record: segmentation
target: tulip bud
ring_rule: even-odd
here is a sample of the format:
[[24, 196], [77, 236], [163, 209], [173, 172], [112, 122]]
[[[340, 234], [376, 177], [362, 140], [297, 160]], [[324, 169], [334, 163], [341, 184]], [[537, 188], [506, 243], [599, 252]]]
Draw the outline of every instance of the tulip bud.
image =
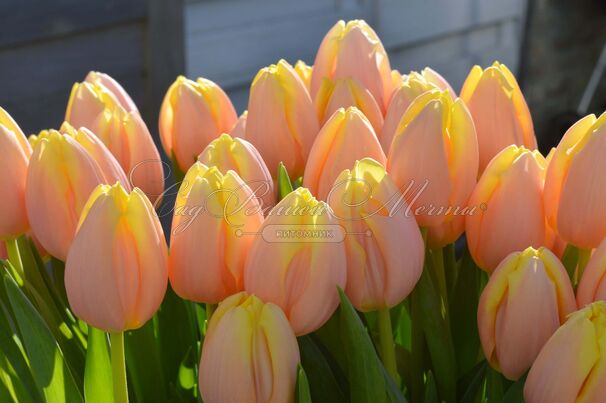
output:
[[119, 332], [138, 328], [153, 316], [163, 299], [167, 285], [167, 247], [159, 221], [150, 202], [141, 190], [135, 188], [130, 194], [118, 183], [112, 186], [100, 184], [90, 196], [82, 213], [77, 232], [67, 258], [65, 273], [65, 285], [70, 307], [78, 317], [94, 327], [110, 332]]
[[428, 241], [432, 247], [440, 247], [455, 241], [463, 232], [465, 223], [464, 214], [468, 205], [468, 199], [476, 183], [478, 162], [477, 142], [472, 119], [461, 99], [453, 100], [447, 91], [432, 90], [417, 97], [406, 111], [399, 124], [388, 154], [387, 170], [407, 199], [411, 199], [409, 205], [419, 224], [428, 228]]
[[169, 260], [169, 274], [172, 287], [179, 296], [186, 299], [208, 303], [217, 303], [229, 296], [243, 290], [243, 275], [245, 259], [253, 240], [253, 234], [258, 231], [263, 221], [263, 214], [257, 201], [251, 190], [234, 171], [230, 170], [223, 175], [215, 165], [210, 168], [197, 161], [187, 172], [177, 195], [172, 226], [171, 246]]
[[166, 154], [175, 159], [180, 169], [184, 172], [195, 162], [198, 154], [213, 140], [223, 133], [229, 132], [237, 121], [236, 112], [229, 98], [219, 86], [210, 80], [200, 78], [195, 82], [180, 75], [167, 91], [161, 107], [159, 122], [159, 127], [162, 143]]
[[589, 115], [575, 123], [565, 134], [556, 149], [546, 174], [545, 187], [545, 208], [550, 224], [565, 241], [581, 248], [591, 249], [597, 247], [606, 236], [606, 184], [602, 179], [602, 173], [606, 167], [606, 159], [602, 158], [606, 150], [606, 113], [596, 119], [595, 115]]
[[115, 81], [111, 80], [119, 89], [108, 83], [108, 78], [100, 78], [92, 79], [90, 73], [86, 81], [74, 84], [67, 107], [65, 119], [69, 124], [76, 128], [85, 127], [94, 133], [104, 143], [120, 164], [133, 186], [140, 187], [153, 201], [162, 195], [164, 187], [163, 165], [150, 133], [136, 108], [130, 99], [123, 90]]
[[522, 146], [510, 145], [494, 157], [480, 178], [469, 200], [470, 206], [486, 206], [478, 209], [466, 217], [466, 232], [469, 250], [476, 264], [484, 270], [490, 272], [509, 254], [529, 246], [537, 248], [541, 246], [550, 246], [553, 241], [546, 219], [543, 204], [543, 189], [546, 166], [546, 161], [539, 151], [530, 151]]
[[529, 403], [571, 402], [602, 402], [606, 393], [606, 329], [606, 302], [598, 301], [572, 314], [568, 319], [553, 335], [547, 342], [537, 357], [527, 377], [524, 388], [524, 400]]
[[395, 203], [401, 202], [402, 195], [382, 165], [368, 157], [355, 162], [352, 170], [344, 170], [337, 179], [328, 201], [339, 224], [345, 228], [347, 235], [344, 240], [347, 260], [347, 283], [345, 291], [354, 306], [361, 311], [369, 311], [393, 307], [404, 299], [412, 290], [419, 279], [423, 268], [424, 254], [424, 246], [420, 231], [413, 217], [402, 214], [391, 214], [396, 207]]
[[362, 86], [353, 78], [346, 78], [333, 81], [325, 78], [314, 100], [316, 107], [320, 124], [324, 125], [329, 118], [340, 108], [356, 107], [364, 114], [371, 124], [376, 133], [381, 133], [383, 122], [383, 116], [381, 110], [370, 92]]
[[235, 171], [245, 184], [249, 186], [263, 209], [274, 206], [276, 201], [276, 196], [272, 178], [268, 169], [256, 148], [246, 140], [236, 137], [234, 138], [227, 134], [222, 134], [221, 136], [210, 143], [199, 156], [198, 161], [209, 167], [216, 166], [221, 173], [226, 173], [230, 170]]
[[309, 91], [310, 87], [312, 71], [313, 71], [313, 66], [308, 66], [303, 60], [298, 60], [295, 65], [294, 69], [304, 84], [307, 90]]
[[506, 257], [495, 269], [481, 295], [478, 308], [478, 327], [484, 353], [491, 366], [504, 374], [509, 380], [516, 380], [527, 371], [545, 343], [565, 320], [567, 315], [576, 309], [573, 289], [565, 269], [556, 256], [546, 248], [534, 249], [530, 247], [521, 252], [515, 252]]
[[[125, 181], [124, 173], [109, 160], [102, 160], [108, 154], [104, 146], [89, 132], [82, 130], [63, 134], [53, 130], [41, 132], [38, 136], [32, 136], [31, 141], [34, 148], [28, 171], [25, 197], [27, 212], [33, 232], [44, 248], [53, 256], [61, 260], [65, 260], [76, 230], [80, 215], [88, 198], [97, 185]], [[129, 188], [128, 181], [122, 184]], [[53, 210], [49, 215], [49, 208]]]
[[[246, 262], [244, 277], [245, 291], [256, 295], [264, 301], [276, 304], [284, 311], [296, 335], [302, 335], [312, 332], [322, 326], [330, 317], [338, 306], [339, 301], [337, 286], [344, 288], [346, 283], [346, 258], [343, 244], [337, 238], [323, 237], [323, 232], [332, 233], [338, 232], [336, 220], [329, 212], [329, 208], [324, 202], [316, 200], [306, 188], [298, 188], [283, 199], [272, 209], [263, 224], [260, 231], [263, 235], [254, 240]], [[318, 238], [308, 239], [305, 234], [317, 234]]]
[[533, 150], [537, 148], [531, 115], [523, 95], [514, 76], [506, 66], [495, 61], [492, 65], [484, 70], [477, 65], [472, 68], [461, 90], [460, 97], [464, 100], [470, 111], [474, 121], [478, 139], [480, 164], [479, 173], [483, 171], [493, 157], [504, 148], [512, 144], [521, 145]]
[[279, 163], [283, 162], [291, 176], [296, 178], [302, 175], [307, 157], [319, 129], [317, 118], [311, 99], [303, 83], [294, 70], [286, 61], [280, 60], [277, 64], [261, 69], [254, 79], [251, 87], [248, 108], [248, 115], [246, 125], [246, 139], [256, 147], [265, 161], [273, 177], [275, 177]]
[[245, 137], [247, 117], [248, 115], [248, 111], [244, 111], [239, 117], [235, 124], [234, 125], [229, 132], [229, 134], [233, 137], [238, 137], [244, 139]]
[[337, 177], [343, 170], [352, 167], [355, 161], [367, 157], [373, 158], [384, 166], [387, 161], [370, 123], [361, 111], [354, 107], [350, 107], [346, 109], [339, 108], [322, 128], [312, 147], [306, 167], [303, 182], [303, 186], [307, 188], [321, 200], [325, 200], [329, 194]]
[[583, 307], [595, 301], [599, 300], [606, 301], [606, 237], [595, 250], [588, 261], [578, 285], [577, 294], [577, 302], [579, 307]]
[[0, 239], [12, 239], [27, 231], [29, 227], [25, 206], [25, 192], [28, 167], [32, 149], [27, 139], [17, 124], [5, 110], [0, 108], [0, 184], [2, 191], [2, 202], [0, 206]]
[[138, 109], [132, 99], [120, 84], [110, 76], [104, 73], [92, 71], [87, 74], [84, 81], [93, 85], [101, 86], [108, 90], [111, 96], [128, 112], [138, 112]]
[[374, 30], [364, 20], [353, 20], [346, 23], [341, 20], [335, 24], [322, 40], [315, 59], [310, 85], [312, 98], [316, 96], [325, 77], [334, 80], [341, 78], [352, 77], [361, 83], [374, 97], [383, 112], [385, 111], [393, 90], [392, 77], [392, 72], [387, 54], [380, 40]]
[[228, 402], [233, 403], [267, 402], [286, 403], [295, 401], [295, 392], [297, 367], [300, 360], [297, 340], [283, 312], [275, 304], [265, 303], [255, 296], [239, 293], [224, 300], [212, 315], [203, 344], [199, 372], [199, 383], [201, 395], [205, 402], [210, 403]]

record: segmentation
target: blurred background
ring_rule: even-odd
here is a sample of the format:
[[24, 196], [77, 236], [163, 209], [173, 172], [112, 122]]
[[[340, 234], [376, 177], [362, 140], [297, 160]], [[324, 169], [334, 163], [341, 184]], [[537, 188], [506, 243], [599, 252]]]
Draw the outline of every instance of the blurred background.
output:
[[[0, 15], [4, 16], [0, 25], [0, 103], [18, 122], [27, 134], [61, 125], [72, 84], [83, 79], [89, 70], [103, 71], [115, 77], [132, 96], [142, 112], [151, 131], [157, 139], [157, 115], [164, 92], [179, 73], [194, 78], [200, 76], [214, 80], [229, 93], [239, 113], [246, 109], [248, 86], [258, 69], [283, 58], [294, 64], [299, 58], [311, 65], [322, 37], [337, 20], [363, 18], [376, 30], [388, 51], [392, 67], [404, 73], [430, 66], [449, 80], [457, 91], [474, 63], [486, 67], [496, 59], [504, 63], [517, 75], [530, 107], [539, 141], [544, 151], [554, 145], [579, 112], [579, 104], [593, 73], [594, 92], [580, 112], [598, 114], [606, 109], [606, 75], [600, 77], [599, 58], [606, 41], [606, 3], [598, 0], [305, 0], [1, 0]], [[601, 61], [606, 65], [606, 50]]]

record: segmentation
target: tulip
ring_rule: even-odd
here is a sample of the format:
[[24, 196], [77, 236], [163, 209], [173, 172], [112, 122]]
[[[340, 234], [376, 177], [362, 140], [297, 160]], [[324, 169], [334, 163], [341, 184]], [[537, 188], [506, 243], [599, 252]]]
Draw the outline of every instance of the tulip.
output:
[[94, 86], [96, 85], [104, 87], [127, 112], [138, 112], [138, 109], [132, 99], [120, 84], [110, 76], [101, 72], [90, 71], [85, 78], [85, 82], [89, 83]]
[[140, 188], [154, 201], [162, 195], [164, 187], [164, 180], [162, 164], [158, 151], [148, 130], [139, 113], [134, 106], [122, 88], [113, 80], [118, 89], [112, 84], [108, 84], [107, 79], [90, 79], [90, 73], [86, 81], [74, 84], [67, 107], [65, 119], [70, 125], [76, 128], [85, 127], [98, 136], [116, 158], [128, 177], [132, 185]]
[[316, 200], [307, 189], [302, 187], [290, 193], [271, 210], [260, 231], [264, 235], [256, 238], [249, 252], [244, 273], [244, 285], [247, 292], [256, 295], [264, 301], [276, 304], [285, 312], [296, 335], [300, 336], [312, 332], [322, 326], [331, 316], [339, 304], [337, 286], [344, 288], [346, 284], [346, 258], [343, 244], [336, 238], [324, 238], [314, 239], [312, 243], [308, 239], [301, 240], [296, 235], [280, 238], [280, 234], [299, 231], [322, 235], [322, 231], [338, 232], [336, 220], [328, 211], [329, 207], [324, 202]]
[[346, 109], [339, 108], [322, 128], [312, 147], [305, 170], [303, 185], [319, 198], [325, 200], [330, 192], [335, 180], [342, 171], [351, 167], [355, 161], [367, 157], [372, 158], [385, 166], [386, 159], [379, 142], [369, 121], [360, 110], [354, 107], [350, 107]]
[[600, 300], [606, 301], [606, 238], [605, 238], [591, 256], [585, 267], [577, 289], [577, 302], [579, 307], [583, 307], [595, 301]]
[[[123, 181], [123, 185], [129, 188], [123, 172], [114, 160], [102, 160], [109, 154], [101, 142], [85, 130], [62, 134], [54, 130], [40, 132], [39, 136], [32, 136], [33, 152], [28, 169], [25, 197], [27, 213], [34, 233], [44, 248], [53, 256], [61, 260], [65, 260], [77, 226], [78, 220], [88, 198], [97, 185]], [[50, 208], [53, 214], [48, 214]]]
[[578, 121], [567, 131], [557, 147], [546, 174], [545, 187], [545, 208], [550, 224], [565, 241], [577, 247], [587, 249], [596, 248], [606, 236], [606, 184], [602, 179], [602, 173], [606, 167], [606, 161], [603, 157], [606, 149], [606, 112], [598, 118], [591, 114]]
[[169, 275], [172, 287], [179, 296], [186, 299], [208, 303], [217, 303], [231, 295], [243, 290], [243, 275], [245, 259], [253, 240], [253, 234], [258, 231], [263, 221], [263, 215], [257, 200], [251, 190], [234, 171], [230, 170], [223, 175], [216, 166], [209, 167], [197, 161], [187, 172], [177, 195], [172, 226], [171, 247], [169, 259]]
[[387, 54], [379, 38], [372, 28], [364, 20], [353, 20], [346, 23], [341, 20], [335, 24], [322, 40], [315, 59], [310, 85], [312, 98], [316, 96], [325, 77], [334, 80], [341, 78], [352, 77], [359, 81], [374, 97], [383, 112], [385, 111], [393, 89], [392, 72]]
[[277, 174], [278, 164], [282, 161], [293, 178], [299, 178], [303, 173], [305, 163], [313, 142], [319, 130], [317, 118], [311, 99], [303, 83], [294, 70], [286, 61], [280, 60], [277, 64], [261, 69], [254, 79], [251, 87], [248, 108], [248, 115], [246, 125], [246, 139], [256, 147], [267, 164], [274, 178]]
[[283, 312], [273, 303], [263, 303], [257, 296], [240, 293], [226, 299], [220, 304], [210, 320], [203, 345], [199, 370], [199, 385], [202, 398], [206, 403], [243, 403], [258, 402], [287, 403], [295, 401], [295, 392], [297, 367], [300, 360], [297, 340]]
[[179, 168], [184, 172], [195, 162], [198, 154], [213, 140], [221, 134], [230, 131], [237, 121], [237, 115], [231, 101], [222, 89], [212, 81], [200, 78], [195, 82], [180, 75], [167, 91], [161, 107], [159, 122], [160, 135], [165, 152], [175, 160]]
[[464, 214], [467, 208], [467, 202], [476, 182], [478, 162], [478, 153], [476, 137], [472, 119], [461, 99], [453, 100], [448, 91], [431, 90], [417, 97], [406, 111], [400, 122], [389, 151], [387, 161], [387, 170], [407, 199], [412, 198], [409, 203], [410, 211], [415, 214], [418, 224], [428, 228], [428, 241], [431, 247], [441, 247], [456, 240], [463, 232], [465, 223]]
[[347, 261], [347, 283], [345, 291], [354, 306], [362, 312], [390, 308], [401, 302], [412, 290], [419, 279], [423, 268], [424, 254], [424, 246], [421, 234], [414, 218], [401, 214], [389, 215], [393, 208], [392, 203], [402, 198], [401, 193], [381, 164], [369, 158], [366, 158], [355, 162], [353, 169], [344, 170], [336, 180], [328, 202], [340, 225], [344, 227], [348, 234], [344, 239]]
[[234, 125], [229, 132], [229, 134], [233, 137], [245, 138], [246, 126], [248, 111], [244, 111], [239, 117], [235, 124]]
[[5, 260], [9, 259], [8, 258], [8, 255], [6, 243], [4, 241], [0, 240], [0, 259]]
[[316, 107], [320, 124], [324, 125], [329, 118], [340, 108], [357, 107], [364, 114], [371, 124], [376, 133], [381, 133], [383, 122], [383, 115], [372, 94], [353, 78], [345, 78], [334, 81], [327, 79], [323, 80], [322, 84], [314, 100]]
[[592, 304], [570, 315], [566, 323], [559, 328], [547, 342], [539, 354], [531, 368], [525, 383], [524, 392], [524, 398], [527, 403], [603, 402], [606, 391], [606, 304], [603, 300]]
[[304, 84], [307, 90], [309, 91], [310, 87], [312, 71], [313, 71], [313, 66], [308, 66], [303, 60], [298, 60], [295, 65], [294, 69]]
[[529, 246], [537, 248], [541, 246], [551, 246], [553, 236], [547, 224], [543, 203], [543, 189], [546, 166], [546, 161], [539, 151], [531, 151], [522, 146], [510, 145], [494, 157], [483, 173], [469, 200], [470, 206], [485, 206], [466, 216], [466, 231], [469, 250], [476, 264], [484, 270], [490, 272], [509, 254]]
[[501, 372], [510, 380], [516, 380], [528, 370], [543, 346], [551, 336], [566, 319], [567, 315], [577, 309], [573, 289], [564, 266], [552, 252], [545, 248], [534, 249], [530, 247], [521, 252], [515, 252], [506, 257], [495, 269], [481, 295], [478, 308], [478, 328], [484, 353], [492, 367]]
[[5, 110], [0, 107], [0, 148], [1, 152], [0, 163], [0, 187], [2, 191], [2, 203], [0, 209], [0, 239], [12, 239], [27, 231], [29, 227], [28, 219], [25, 208], [25, 192], [28, 167], [32, 149], [27, 139], [17, 124]]
[[110, 332], [120, 332], [140, 327], [153, 316], [163, 299], [167, 285], [167, 247], [159, 221], [150, 202], [143, 192], [136, 188], [129, 194], [120, 183], [111, 186], [99, 185], [90, 196], [82, 213], [77, 232], [67, 258], [65, 272], [65, 285], [70, 306], [78, 317], [94, 327]]
[[400, 121], [406, 110], [416, 97], [428, 91], [439, 88], [436, 84], [428, 80], [423, 73], [429, 68], [425, 68], [422, 73], [413, 72], [403, 77], [400, 83], [395, 89], [388, 106], [383, 127], [380, 136], [380, 142], [385, 152], [388, 153], [396, 131]]
[[251, 189], [263, 208], [267, 207], [274, 207], [276, 200], [275, 190], [271, 175], [268, 169], [256, 148], [249, 142], [240, 138], [234, 138], [227, 134], [222, 134], [220, 137], [214, 140], [203, 150], [198, 159], [202, 163], [209, 167], [215, 166], [223, 173], [233, 170]]
[[472, 68], [461, 90], [460, 97], [464, 100], [472, 115], [477, 133], [480, 160], [479, 173], [483, 171], [493, 157], [504, 148], [512, 144], [522, 145], [529, 149], [536, 149], [537, 145], [532, 120], [527, 104], [515, 78], [506, 66], [495, 61], [493, 65], [484, 70], [477, 65]]

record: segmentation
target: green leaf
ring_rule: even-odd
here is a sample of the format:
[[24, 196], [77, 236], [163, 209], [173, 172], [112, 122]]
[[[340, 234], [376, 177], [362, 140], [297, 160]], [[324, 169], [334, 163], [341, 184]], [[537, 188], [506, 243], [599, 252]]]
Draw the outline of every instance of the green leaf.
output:
[[524, 387], [528, 372], [518, 380], [511, 385], [507, 390], [504, 396], [503, 395], [502, 403], [523, 403], [524, 401], [523, 390], [524, 392]]
[[562, 262], [568, 274], [572, 284], [574, 284], [575, 280], [575, 276], [577, 264], [579, 257], [579, 250], [574, 246], [568, 243], [562, 256]]
[[428, 374], [425, 386], [424, 403], [440, 403], [440, 400], [438, 394], [437, 386], [432, 372], [430, 371]]
[[385, 379], [381, 363], [369, 335], [360, 318], [343, 291], [339, 287], [340, 307], [340, 332], [343, 345], [347, 352], [348, 374], [351, 402], [356, 403], [366, 403], [383, 402], [387, 400]]
[[88, 332], [88, 338], [84, 380], [84, 391], [86, 403], [109, 403], [114, 401], [113, 390], [112, 369], [109, 350], [106, 333], [89, 325]]
[[284, 198], [288, 194], [293, 191], [293, 187], [289, 176], [286, 168], [282, 162], [280, 162], [278, 168], [277, 183], [278, 181], [278, 202]]
[[312, 402], [310, 390], [306, 374], [302, 366], [299, 363], [297, 370], [296, 396], [296, 403], [310, 403]]
[[488, 365], [485, 360], [476, 365], [475, 367], [459, 380], [458, 389], [464, 392], [458, 400], [461, 403], [474, 403], [483, 383]]
[[47, 401], [54, 402], [84, 402], [69, 367], [65, 361], [61, 350], [57, 342], [39, 314], [14, 281], [8, 274], [4, 273], [4, 282], [7, 294], [19, 328], [27, 355], [30, 361], [30, 365], [35, 382]]

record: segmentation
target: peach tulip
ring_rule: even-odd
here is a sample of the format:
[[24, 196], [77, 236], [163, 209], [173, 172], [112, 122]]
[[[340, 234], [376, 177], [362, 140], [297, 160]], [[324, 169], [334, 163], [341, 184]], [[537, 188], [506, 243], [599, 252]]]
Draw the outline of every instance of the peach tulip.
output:
[[290, 64], [281, 59], [277, 64], [261, 69], [252, 82], [250, 93], [246, 126], [246, 139], [256, 147], [265, 161], [273, 177], [277, 176], [277, 170], [280, 162], [284, 163], [291, 177], [297, 178], [303, 174], [305, 163], [314, 140], [319, 130], [317, 117], [310, 96], [301, 80]]
[[87, 82], [94, 86], [95, 85], [102, 86], [107, 89], [119, 104], [128, 112], [138, 112], [138, 109], [135, 103], [124, 89], [117, 81], [107, 74], [100, 72], [90, 71], [85, 78], [85, 82]]
[[196, 82], [180, 75], [167, 91], [160, 110], [159, 127], [162, 144], [167, 155], [174, 159], [181, 170], [185, 173], [195, 161], [198, 154], [213, 140], [221, 134], [230, 131], [237, 121], [238, 117], [230, 100], [223, 90], [216, 83], [199, 77]]
[[348, 77], [334, 81], [327, 79], [323, 80], [322, 84], [314, 100], [320, 124], [324, 125], [329, 118], [340, 108], [357, 107], [364, 114], [371, 124], [376, 133], [381, 133], [383, 122], [383, 116], [380, 108], [371, 93], [360, 84], [357, 80]]
[[478, 327], [484, 353], [492, 367], [503, 373], [507, 379], [516, 380], [528, 370], [543, 346], [549, 338], [566, 319], [567, 315], [577, 309], [573, 289], [564, 266], [552, 252], [545, 248], [534, 249], [530, 247], [521, 252], [515, 252], [506, 257], [495, 269], [481, 295], [478, 308]]
[[114, 186], [99, 185], [90, 196], [82, 213], [77, 232], [67, 258], [65, 272], [65, 285], [70, 307], [78, 317], [93, 326], [108, 332], [118, 332], [139, 328], [153, 316], [163, 299], [167, 285], [167, 247], [163, 232], [152, 205], [143, 192], [136, 187], [130, 194], [117, 182]]
[[455, 97], [456, 93], [452, 87], [445, 78], [436, 71], [429, 67], [425, 67], [420, 73], [423, 77], [426, 80], [434, 85], [439, 89], [443, 91], [449, 91], [452, 96]]
[[234, 125], [229, 132], [229, 134], [233, 137], [238, 137], [244, 139], [245, 137], [247, 117], [248, 115], [248, 111], [244, 111], [239, 117], [235, 124]]
[[243, 276], [245, 259], [252, 243], [255, 234], [259, 229], [263, 221], [263, 215], [259, 205], [251, 190], [235, 172], [230, 170], [222, 174], [216, 166], [209, 167], [197, 161], [187, 172], [177, 195], [172, 225], [171, 246], [169, 260], [169, 275], [172, 287], [179, 296], [186, 299], [208, 303], [217, 303], [229, 296], [243, 290]]
[[313, 70], [313, 66], [308, 66], [303, 60], [298, 60], [295, 65], [294, 68], [296, 72], [304, 84], [307, 90], [310, 91], [311, 75]]
[[[306, 188], [301, 187], [290, 193], [272, 209], [260, 230], [261, 235], [254, 240], [247, 259], [244, 275], [245, 291], [256, 295], [264, 301], [274, 303], [283, 309], [296, 335], [302, 335], [312, 332], [322, 326], [334, 312], [339, 302], [337, 286], [344, 288], [346, 284], [346, 260], [344, 246], [339, 240], [339, 227], [335, 219], [328, 211], [329, 207], [324, 202], [316, 200]], [[314, 235], [318, 238], [306, 238]]]
[[223, 173], [227, 173], [230, 169], [236, 172], [239, 176], [253, 191], [255, 195], [259, 200], [263, 209], [275, 206], [276, 198], [272, 177], [268, 169], [256, 148], [249, 142], [240, 138], [234, 138], [227, 134], [223, 134], [211, 142], [202, 152], [198, 158], [199, 161], [209, 167], [216, 166]]
[[480, 160], [479, 173], [481, 174], [492, 158], [504, 148], [512, 144], [522, 145], [529, 149], [536, 149], [537, 145], [532, 120], [527, 104], [515, 78], [506, 66], [495, 61], [492, 65], [484, 70], [477, 65], [472, 68], [461, 90], [460, 96], [466, 103], [473, 117], [477, 133]]
[[431, 90], [417, 97], [406, 111], [400, 122], [389, 151], [387, 161], [387, 170], [409, 202], [410, 212], [414, 214], [420, 226], [428, 227], [428, 241], [432, 247], [440, 247], [455, 241], [463, 233], [468, 199], [476, 183], [478, 163], [478, 153], [476, 137], [472, 119], [464, 103], [459, 99], [453, 100], [448, 91]]
[[606, 184], [603, 180], [602, 174], [606, 168], [606, 160], [603, 156], [606, 151], [606, 112], [598, 118], [591, 114], [578, 121], [567, 131], [557, 147], [546, 174], [545, 187], [545, 208], [550, 224], [565, 241], [581, 248], [590, 249], [597, 247], [606, 236]]
[[303, 186], [307, 187], [314, 195], [320, 199], [325, 200], [330, 192], [336, 179], [344, 169], [351, 168], [356, 160], [369, 156], [385, 166], [386, 159], [379, 142], [369, 121], [360, 110], [355, 107], [350, 107], [346, 109], [339, 108], [322, 128], [312, 147], [306, 167], [303, 182]]
[[141, 188], [152, 201], [156, 201], [163, 193], [164, 185], [164, 178], [162, 161], [148, 129], [136, 108], [126, 93], [114, 79], [108, 84], [108, 76], [104, 78], [90, 79], [90, 73], [86, 81], [74, 84], [66, 110], [65, 121], [76, 128], [85, 127], [98, 136], [118, 161], [129, 179], [132, 185]]
[[572, 314], [568, 319], [553, 335], [547, 342], [539, 354], [531, 368], [524, 386], [524, 400], [529, 403], [574, 403], [589, 402], [596, 403], [603, 402], [606, 395], [606, 303], [599, 300]]
[[577, 302], [579, 307], [583, 307], [595, 301], [599, 300], [606, 301], [606, 237], [592, 254], [583, 272], [578, 285], [577, 294]]
[[547, 224], [543, 201], [543, 189], [546, 166], [546, 161], [539, 151], [531, 151], [522, 146], [510, 145], [494, 157], [480, 178], [469, 200], [471, 206], [484, 206], [466, 217], [466, 231], [469, 250], [476, 264], [484, 270], [490, 272], [509, 254], [529, 246], [537, 248], [541, 246], [551, 246], [553, 237]]
[[424, 246], [420, 231], [413, 217], [402, 214], [390, 214], [396, 207], [395, 202], [403, 197], [385, 170], [384, 166], [372, 159], [366, 158], [355, 162], [353, 169], [344, 170], [337, 179], [328, 201], [334, 215], [347, 232], [344, 241], [347, 259], [347, 283], [345, 291], [354, 306], [361, 311], [368, 311], [391, 308], [408, 296], [419, 279], [423, 268], [424, 254]]
[[199, 386], [202, 398], [208, 403], [249, 403], [254, 402], [289, 403], [295, 401], [295, 392], [297, 367], [300, 360], [297, 340], [283, 312], [273, 303], [264, 303], [256, 296], [239, 293], [224, 300], [211, 317], [203, 344], [199, 372]]
[[315, 59], [310, 86], [312, 98], [316, 96], [325, 77], [334, 80], [341, 78], [352, 77], [359, 81], [374, 97], [383, 112], [385, 111], [393, 89], [392, 72], [387, 54], [380, 40], [374, 30], [364, 20], [353, 20], [346, 23], [341, 20], [334, 25], [326, 35], [320, 45]]
[[61, 260], [65, 260], [77, 226], [80, 215], [88, 198], [97, 185], [103, 183], [107, 184], [122, 180], [123, 186], [129, 187], [124, 173], [101, 142], [85, 130], [63, 133], [53, 130], [41, 132], [38, 136], [32, 136], [33, 152], [30, 162], [27, 178], [25, 197], [27, 212], [34, 235], [51, 255]]
[[2, 203], [0, 207], [0, 239], [11, 239], [17, 237], [30, 229], [25, 207], [25, 195], [26, 181], [29, 162], [32, 153], [32, 149], [27, 139], [17, 124], [5, 110], [0, 107], [0, 187], [2, 191]]

